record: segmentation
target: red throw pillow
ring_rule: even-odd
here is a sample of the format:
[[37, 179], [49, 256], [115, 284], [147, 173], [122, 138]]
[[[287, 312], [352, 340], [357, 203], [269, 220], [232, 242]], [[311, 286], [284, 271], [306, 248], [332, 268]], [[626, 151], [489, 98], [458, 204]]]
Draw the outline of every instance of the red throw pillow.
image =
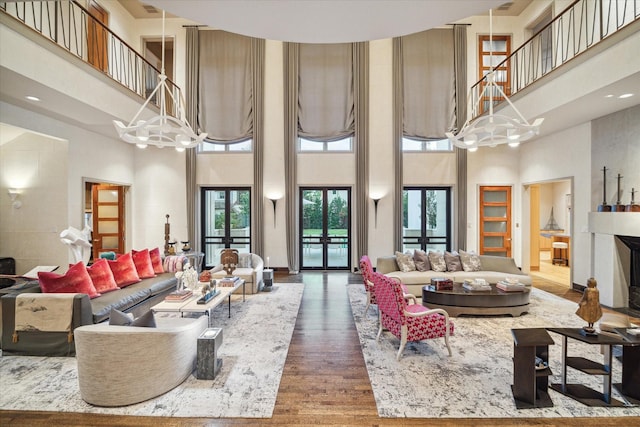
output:
[[107, 261], [107, 259], [101, 258], [88, 267], [87, 270], [97, 292], [102, 293], [120, 289], [117, 285], [116, 281]]
[[157, 246], [156, 248], [149, 251], [150, 256], [153, 267], [153, 269], [156, 274], [160, 274], [164, 273], [163, 262], [161, 257], [159, 248]]
[[115, 279], [117, 286], [124, 287], [139, 282], [140, 278], [138, 274], [130, 252], [120, 256], [115, 260], [107, 260]]
[[131, 250], [133, 260], [136, 270], [138, 274], [141, 279], [155, 277], [155, 273], [150, 256], [149, 249], [145, 249], [141, 251]]
[[86, 267], [82, 261], [70, 266], [66, 273], [62, 275], [51, 272], [38, 272], [38, 276], [40, 287], [43, 293], [82, 293], [87, 294], [91, 299], [102, 295], [96, 291]]

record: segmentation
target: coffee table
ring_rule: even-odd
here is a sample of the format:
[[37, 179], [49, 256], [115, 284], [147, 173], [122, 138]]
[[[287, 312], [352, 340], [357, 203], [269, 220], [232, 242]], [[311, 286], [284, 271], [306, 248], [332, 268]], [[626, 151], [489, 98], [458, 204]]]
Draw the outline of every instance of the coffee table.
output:
[[423, 286], [422, 297], [422, 304], [429, 308], [442, 308], [452, 317], [456, 317], [462, 314], [479, 315], [489, 315], [506, 314], [516, 317], [528, 312], [530, 296], [530, 289], [525, 287], [524, 291], [512, 292], [505, 292], [496, 288], [496, 284], [491, 284], [491, 291], [471, 291], [464, 288], [461, 283], [453, 283], [453, 290], [438, 290], [432, 285]]
[[231, 317], [231, 294], [242, 286], [243, 290], [243, 301], [244, 303], [246, 294], [245, 289], [245, 280], [241, 279], [235, 282], [234, 286], [218, 286], [219, 293], [206, 304], [198, 304], [197, 302], [201, 295], [195, 295], [185, 301], [175, 302], [163, 301], [150, 309], [154, 312], [167, 312], [180, 313], [181, 317], [186, 313], [195, 313], [206, 314], [209, 318], [209, 325], [211, 328], [211, 311], [224, 302], [225, 298], [228, 300], [229, 318]]

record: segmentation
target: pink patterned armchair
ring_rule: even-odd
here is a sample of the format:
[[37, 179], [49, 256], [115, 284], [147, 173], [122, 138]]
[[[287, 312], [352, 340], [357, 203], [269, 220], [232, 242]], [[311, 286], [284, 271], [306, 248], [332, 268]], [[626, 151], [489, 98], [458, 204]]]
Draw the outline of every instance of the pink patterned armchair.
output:
[[373, 272], [373, 279], [377, 302], [380, 313], [380, 324], [377, 339], [381, 336], [384, 327], [401, 340], [397, 358], [399, 360], [407, 342], [444, 337], [449, 356], [453, 355], [449, 343], [449, 337], [454, 331], [454, 325], [449, 319], [447, 312], [441, 309], [429, 309], [419, 304], [408, 304], [399, 282], [382, 274]]
[[[373, 280], [373, 276], [374, 272], [370, 259], [367, 255], [363, 255], [360, 260], [360, 270], [362, 274], [363, 278], [364, 285], [367, 296], [367, 301], [365, 309], [365, 313], [367, 313], [368, 309], [371, 304], [377, 305], [377, 303], [374, 286]], [[406, 286], [403, 284], [401, 284], [403, 291], [406, 295], [404, 296], [415, 299], [414, 295], [409, 295]]]

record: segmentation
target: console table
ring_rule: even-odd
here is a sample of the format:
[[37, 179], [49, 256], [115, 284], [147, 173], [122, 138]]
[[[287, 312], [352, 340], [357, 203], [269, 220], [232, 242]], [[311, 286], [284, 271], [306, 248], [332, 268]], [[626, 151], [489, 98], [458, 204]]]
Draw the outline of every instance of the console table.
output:
[[[522, 409], [538, 407], [552, 407], [553, 403], [548, 394], [548, 378], [552, 373], [548, 365], [548, 346], [555, 343], [544, 328], [527, 328], [525, 329], [511, 329], [514, 341], [514, 356], [513, 360], [514, 366], [514, 382], [512, 386], [512, 391], [517, 409]], [[547, 365], [546, 369], [536, 369], [535, 358], [540, 357]]]
[[[562, 371], [560, 384], [552, 384], [550, 388], [589, 406], [634, 406], [640, 404], [640, 339], [625, 334], [621, 329], [618, 336], [600, 333], [594, 336], [586, 336], [581, 333], [581, 328], [547, 328], [548, 331], [562, 335]], [[601, 345], [603, 349], [604, 359], [603, 364], [581, 357], [569, 357], [568, 352], [568, 338], [580, 341], [589, 344]], [[612, 348], [615, 344], [623, 347], [622, 383], [615, 386], [625, 398], [625, 402], [613, 398], [611, 394], [612, 390]], [[580, 384], [567, 384], [567, 370], [568, 366], [585, 374], [602, 376], [603, 382], [602, 393]]]

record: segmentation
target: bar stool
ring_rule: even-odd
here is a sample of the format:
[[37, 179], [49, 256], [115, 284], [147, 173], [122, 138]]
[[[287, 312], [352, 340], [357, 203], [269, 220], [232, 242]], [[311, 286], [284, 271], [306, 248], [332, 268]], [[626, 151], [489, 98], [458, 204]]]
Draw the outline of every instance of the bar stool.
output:
[[559, 265], [563, 265], [567, 266], [568, 264], [567, 254], [568, 250], [568, 243], [564, 242], [553, 242], [552, 245], [553, 253], [553, 257], [552, 264], [554, 265], [558, 264]]

